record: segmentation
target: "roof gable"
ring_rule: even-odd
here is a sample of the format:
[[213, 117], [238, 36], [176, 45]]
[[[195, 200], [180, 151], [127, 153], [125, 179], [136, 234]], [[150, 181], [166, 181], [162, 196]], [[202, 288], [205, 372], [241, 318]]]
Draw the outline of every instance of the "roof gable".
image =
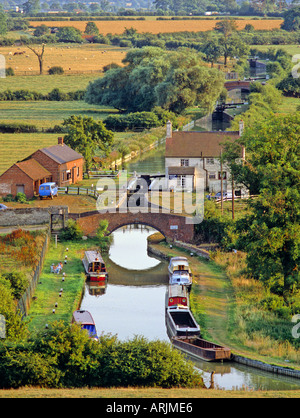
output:
[[212, 131], [208, 132], [188, 131], [177, 131], [172, 133], [172, 138], [166, 138], [166, 148], [165, 157], [174, 158], [186, 158], [219, 157], [222, 150], [222, 143], [228, 140], [234, 141], [234, 140], [239, 138], [239, 131]]
[[47, 177], [51, 176], [51, 173], [40, 164], [33, 158], [29, 158], [31, 159], [25, 160], [14, 164], [18, 167], [18, 168], [24, 172], [27, 176], [33, 180], [38, 180]]

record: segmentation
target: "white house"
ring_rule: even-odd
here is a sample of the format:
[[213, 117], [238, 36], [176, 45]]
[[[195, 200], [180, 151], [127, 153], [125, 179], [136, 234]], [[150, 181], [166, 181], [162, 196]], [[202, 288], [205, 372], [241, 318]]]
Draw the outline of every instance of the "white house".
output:
[[[174, 190], [183, 190], [181, 189], [194, 190], [196, 179], [200, 176], [204, 177], [204, 187], [207, 191], [216, 193], [221, 191], [221, 174], [223, 171], [223, 191], [232, 192], [232, 184], [229, 167], [225, 163], [221, 164], [220, 158], [222, 154], [223, 146], [224, 141], [234, 141], [239, 138], [242, 133], [244, 125], [241, 120], [239, 131], [212, 131], [208, 132], [188, 131], [173, 131], [171, 122], [169, 120], [167, 127], [165, 158], [165, 168], [166, 188]], [[241, 158], [245, 159], [245, 149], [241, 146]], [[236, 194], [242, 189], [235, 186]]]

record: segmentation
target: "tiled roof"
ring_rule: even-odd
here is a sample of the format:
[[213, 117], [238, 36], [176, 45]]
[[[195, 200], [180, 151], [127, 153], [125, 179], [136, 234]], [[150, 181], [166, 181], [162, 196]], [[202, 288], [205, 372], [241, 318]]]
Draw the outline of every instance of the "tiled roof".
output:
[[36, 160], [32, 158], [27, 160], [16, 163], [16, 167], [17, 166], [27, 175], [33, 180], [37, 180], [46, 178], [51, 176], [51, 173], [36, 161]]
[[188, 131], [176, 131], [172, 133], [172, 138], [166, 138], [166, 148], [165, 157], [184, 158], [219, 157], [222, 149], [222, 143], [229, 140], [233, 141], [239, 138], [239, 131], [212, 131], [208, 132]]
[[41, 153], [42, 152], [55, 161], [60, 164], [83, 158], [83, 156], [65, 144], [61, 144], [63, 145], [57, 144], [59, 145], [56, 145], [45, 148], [40, 149]]
[[196, 167], [192, 167], [188, 166], [189, 167], [183, 166], [171, 166], [173, 167], [168, 167], [168, 174], [171, 175], [194, 175], [195, 171], [196, 171]]

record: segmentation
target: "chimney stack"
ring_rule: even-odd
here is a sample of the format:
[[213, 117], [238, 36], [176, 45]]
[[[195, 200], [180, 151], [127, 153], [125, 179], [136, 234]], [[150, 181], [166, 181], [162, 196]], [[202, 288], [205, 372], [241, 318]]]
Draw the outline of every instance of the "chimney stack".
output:
[[244, 124], [243, 120], [240, 120], [239, 125], [239, 136], [242, 136], [244, 129]]
[[58, 145], [63, 145], [64, 143], [63, 137], [58, 137]]
[[172, 124], [170, 120], [169, 120], [166, 125], [166, 138], [172, 138]]

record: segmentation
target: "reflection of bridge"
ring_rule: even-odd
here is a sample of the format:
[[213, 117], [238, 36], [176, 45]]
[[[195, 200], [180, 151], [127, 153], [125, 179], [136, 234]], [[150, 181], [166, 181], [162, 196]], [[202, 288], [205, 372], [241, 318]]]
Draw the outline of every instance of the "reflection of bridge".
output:
[[227, 81], [223, 84], [227, 91], [229, 91], [235, 89], [240, 89], [250, 91], [250, 81], [244, 81], [237, 80], [233, 81]]
[[114, 262], [110, 259], [106, 261], [109, 273], [109, 278], [108, 280], [110, 284], [119, 285], [142, 286], [157, 285], [168, 284], [168, 280], [167, 267], [165, 263], [159, 262], [156, 266], [142, 270], [129, 270], [125, 268], [120, 266]]
[[116, 209], [116, 212], [110, 212], [100, 213], [96, 211], [87, 212], [76, 214], [69, 213], [69, 217], [75, 219], [82, 228], [85, 235], [95, 235], [97, 229], [101, 220], [107, 220], [109, 224], [108, 229], [111, 233], [115, 230], [123, 226], [133, 224], [140, 224], [149, 226], [161, 232], [167, 239], [172, 241], [177, 240], [190, 243], [193, 242], [194, 234], [194, 225], [186, 223], [186, 217], [174, 214], [158, 212], [160, 213], [145, 212], [147, 213], [127, 210], [126, 212]]

